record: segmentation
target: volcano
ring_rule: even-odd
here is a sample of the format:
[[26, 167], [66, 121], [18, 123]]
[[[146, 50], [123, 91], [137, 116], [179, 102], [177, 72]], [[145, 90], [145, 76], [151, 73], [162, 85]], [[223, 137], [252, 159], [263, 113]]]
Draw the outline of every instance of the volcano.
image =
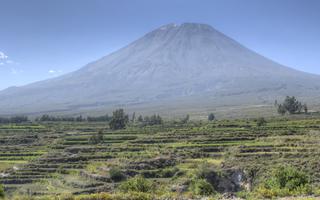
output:
[[[275, 62], [262, 56], [247, 48], [208, 25], [195, 23], [185, 23], [180, 25], [170, 24], [161, 27], [147, 34], [123, 48], [96, 61], [90, 63], [76, 71], [59, 77], [19, 87], [12, 87], [0, 92], [0, 114], [28, 114], [52, 112], [77, 112], [94, 109], [105, 109], [123, 106], [128, 107], [136, 105], [150, 105], [154, 104], [161, 105], [161, 109], [165, 109], [168, 104], [178, 104], [181, 100], [189, 102], [188, 107], [198, 103], [198, 99], [215, 99], [215, 104], [225, 104], [224, 98], [228, 98], [233, 105], [239, 105], [247, 101], [262, 102], [271, 102], [280, 96], [291, 95], [312, 97], [320, 91], [320, 76], [298, 71]], [[209, 105], [209, 101], [202, 106]]]

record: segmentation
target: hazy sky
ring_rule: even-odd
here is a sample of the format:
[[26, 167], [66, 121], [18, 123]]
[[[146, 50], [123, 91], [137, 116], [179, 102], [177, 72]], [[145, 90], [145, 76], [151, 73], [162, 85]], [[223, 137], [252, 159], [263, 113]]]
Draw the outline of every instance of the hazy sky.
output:
[[52, 77], [78, 69], [87, 63], [93, 61], [122, 47], [148, 32], [162, 25], [170, 23], [197, 22], [210, 24], [217, 29], [253, 50], [282, 64], [304, 71], [320, 74], [320, 0], [315, 0], [0, 0], [0, 89], [15, 85], [20, 85]]

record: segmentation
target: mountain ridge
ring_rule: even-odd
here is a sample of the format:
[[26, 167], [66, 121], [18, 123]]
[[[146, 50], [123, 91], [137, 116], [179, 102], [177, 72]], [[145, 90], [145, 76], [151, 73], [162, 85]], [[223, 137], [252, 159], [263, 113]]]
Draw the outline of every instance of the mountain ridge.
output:
[[81, 109], [82, 105], [103, 105], [107, 107], [157, 101], [194, 96], [219, 96], [252, 93], [268, 93], [261, 96], [273, 96], [291, 94], [312, 96], [312, 92], [319, 90], [320, 86], [319, 82], [320, 76], [298, 71], [275, 62], [256, 53], [208, 25], [195, 23], [184, 23], [180, 25], [174, 24], [163, 25], [124, 47], [96, 61], [89, 63], [78, 70], [59, 77], [30, 84], [25, 86], [8, 89], [0, 92], [0, 112], [7, 114], [14, 113], [21, 113], [30, 111], [43, 112], [49, 110], [64, 110]]

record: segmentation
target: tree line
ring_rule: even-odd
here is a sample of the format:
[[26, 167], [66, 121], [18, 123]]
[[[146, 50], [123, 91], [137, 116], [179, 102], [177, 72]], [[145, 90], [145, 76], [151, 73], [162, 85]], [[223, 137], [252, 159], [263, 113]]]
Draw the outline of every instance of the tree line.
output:
[[131, 118], [129, 118], [129, 115], [125, 113], [123, 109], [118, 109], [114, 111], [113, 110], [113, 114], [109, 123], [110, 128], [116, 130], [125, 128], [128, 123], [137, 123], [144, 126], [151, 125], [159, 125], [163, 124], [163, 120], [161, 116], [156, 114], [149, 116], [145, 116], [139, 115], [139, 117], [137, 119], [135, 112], [133, 113]]
[[27, 122], [29, 121], [27, 116], [14, 116], [12, 117], [0, 117], [0, 123], [22, 123]]
[[292, 96], [287, 96], [283, 102], [283, 103], [280, 104], [279, 105], [277, 100], [275, 101], [275, 105], [277, 109], [277, 112], [282, 115], [285, 115], [286, 113], [291, 114], [299, 114], [303, 113], [307, 114], [308, 112], [308, 107], [306, 103], [303, 103], [297, 100], [296, 97]]
[[[133, 113], [131, 118], [125, 113], [123, 109], [118, 109], [114, 111], [112, 117], [107, 114], [100, 116], [91, 116], [83, 117], [82, 115], [73, 117], [74, 116], [54, 116], [46, 114], [36, 118], [35, 121], [42, 122], [64, 122], [62, 121], [69, 122], [108, 122], [111, 129], [121, 129], [125, 128], [128, 123], [137, 123], [144, 126], [151, 125], [159, 125], [163, 124], [163, 120], [161, 116], [156, 114], [149, 116], [144, 116], [140, 115], [137, 118], [135, 112]], [[280, 105], [276, 99], [275, 104], [276, 109], [277, 107], [277, 112], [282, 115], [289, 114], [293, 114], [308, 113], [308, 105], [299, 101], [293, 96], [287, 96], [283, 102]], [[28, 122], [29, 120], [27, 116], [14, 116], [12, 117], [0, 117], [0, 123], [19, 123]], [[208, 121], [212, 121], [216, 119], [214, 113], [209, 113], [208, 117]], [[186, 115], [185, 117], [181, 119], [181, 123], [186, 123], [190, 120], [190, 116]]]
[[46, 114], [45, 114], [40, 117], [36, 118], [35, 121], [46, 122], [83, 122], [87, 121], [90, 122], [106, 122], [110, 121], [112, 117], [111, 118], [108, 114], [96, 117], [92, 116], [83, 117], [82, 115], [74, 117], [70, 116], [53, 116]]

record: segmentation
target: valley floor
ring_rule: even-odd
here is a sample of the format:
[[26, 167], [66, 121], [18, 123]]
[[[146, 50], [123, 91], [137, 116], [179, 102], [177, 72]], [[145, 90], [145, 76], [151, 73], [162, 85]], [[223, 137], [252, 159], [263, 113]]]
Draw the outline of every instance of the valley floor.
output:
[[[303, 119], [269, 118], [266, 124], [258, 126], [256, 120], [220, 120], [212, 122], [200, 121], [191, 121], [185, 124], [178, 121], [168, 121], [161, 125], [149, 126], [143, 126], [138, 123], [131, 124], [126, 129], [116, 131], [110, 130], [107, 123], [81, 122], [51, 122], [16, 124], [0, 124], [0, 183], [4, 187], [6, 199], [75, 199], [79, 200], [100, 199], [224, 199], [232, 198], [247, 199], [264, 199], [269, 198], [298, 199], [297, 196], [309, 196], [301, 199], [319, 199], [320, 191], [320, 118], [307, 117]], [[289, 173], [292, 179], [298, 180], [302, 177], [308, 177], [305, 182], [297, 187], [289, 186], [282, 187], [270, 184], [275, 169], [282, 169], [284, 174]], [[101, 140], [95, 142], [91, 139], [97, 136], [98, 131], [104, 136]]]

